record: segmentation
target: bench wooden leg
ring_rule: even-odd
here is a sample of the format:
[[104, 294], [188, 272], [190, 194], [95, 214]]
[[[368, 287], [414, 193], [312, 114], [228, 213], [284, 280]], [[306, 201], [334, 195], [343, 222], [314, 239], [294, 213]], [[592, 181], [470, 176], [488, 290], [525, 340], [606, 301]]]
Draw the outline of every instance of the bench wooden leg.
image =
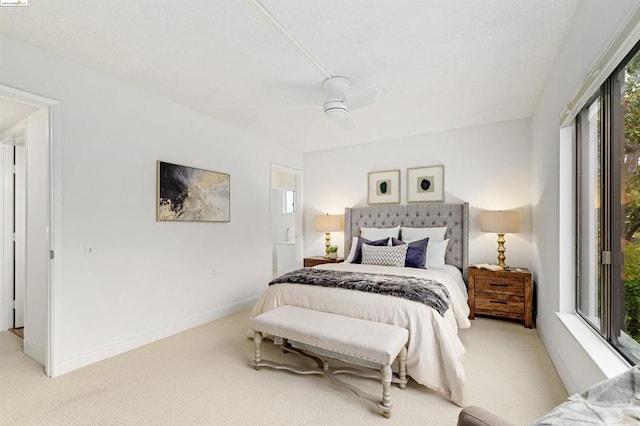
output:
[[261, 349], [262, 335], [260, 332], [254, 331], [253, 338], [255, 346], [254, 364], [253, 362], [254, 369], [259, 370], [261, 366], [257, 365], [261, 362]]
[[390, 365], [386, 364], [381, 367], [381, 379], [383, 390], [382, 403], [383, 415], [385, 418], [389, 418], [391, 414], [391, 390], [392, 370]]
[[407, 382], [406, 371], [406, 367], [407, 351], [406, 347], [402, 347], [402, 348], [398, 356], [398, 373], [400, 382], [398, 386], [402, 389], [406, 388]]

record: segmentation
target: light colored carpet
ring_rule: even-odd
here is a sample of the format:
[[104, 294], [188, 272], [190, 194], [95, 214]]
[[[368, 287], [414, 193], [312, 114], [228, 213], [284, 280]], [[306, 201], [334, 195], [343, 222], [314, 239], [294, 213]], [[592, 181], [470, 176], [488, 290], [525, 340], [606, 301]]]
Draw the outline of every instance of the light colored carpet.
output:
[[[45, 377], [42, 368], [20, 352], [22, 340], [9, 332], [0, 332], [0, 425], [264, 425], [455, 425], [460, 408], [412, 381], [405, 391], [392, 387], [393, 413], [389, 420], [374, 411], [372, 404], [334, 387], [322, 376], [304, 376], [268, 369], [254, 370], [248, 366], [253, 356], [253, 342], [246, 337], [249, 311], [243, 311], [53, 379]], [[467, 404], [481, 406], [518, 425], [528, 424], [565, 399], [567, 395], [535, 330], [527, 330], [519, 323], [480, 318], [472, 322], [472, 328], [460, 332], [467, 351], [465, 358]], [[269, 342], [263, 345], [265, 359], [278, 360], [297, 359], [294, 354], [283, 354]], [[372, 393], [379, 394], [380, 384], [362, 379], [352, 379]]]

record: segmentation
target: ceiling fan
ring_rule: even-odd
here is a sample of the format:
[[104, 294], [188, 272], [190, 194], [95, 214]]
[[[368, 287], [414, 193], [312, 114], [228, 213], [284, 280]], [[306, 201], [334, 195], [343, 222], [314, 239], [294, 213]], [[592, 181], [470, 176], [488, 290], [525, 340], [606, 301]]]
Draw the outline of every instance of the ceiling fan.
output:
[[349, 110], [347, 103], [347, 91], [351, 82], [348, 78], [340, 76], [334, 76], [328, 78], [323, 81], [323, 88], [327, 91], [327, 96], [323, 106], [323, 110], [326, 116], [333, 120], [339, 126], [347, 129], [355, 126], [348, 116]]
[[[328, 72], [295, 40], [263, 4], [258, 0], [252, 0], [256, 6], [272, 23], [297, 49], [307, 57], [318, 70], [326, 76], [326, 79], [321, 83], [326, 93], [326, 97], [322, 107], [324, 114], [340, 127], [346, 129], [350, 129], [356, 126], [348, 116], [350, 110], [347, 101], [347, 92], [350, 86], [351, 81], [346, 77], [333, 75]], [[371, 90], [359, 97], [352, 103], [352, 107], [360, 107], [369, 105], [375, 102], [378, 98], [380, 94], [386, 92], [382, 89]]]
[[350, 84], [349, 78], [338, 76], [326, 78], [323, 82], [323, 87], [327, 93], [327, 97], [323, 105], [323, 110], [326, 115], [333, 119], [343, 118], [349, 111], [346, 101], [347, 99], [346, 92]]

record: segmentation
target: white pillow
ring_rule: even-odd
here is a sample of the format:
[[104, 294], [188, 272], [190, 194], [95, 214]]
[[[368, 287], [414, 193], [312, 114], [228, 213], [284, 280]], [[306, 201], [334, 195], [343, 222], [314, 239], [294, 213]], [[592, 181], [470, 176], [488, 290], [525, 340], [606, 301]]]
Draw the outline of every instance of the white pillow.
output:
[[395, 227], [383, 228], [372, 228], [360, 227], [360, 235], [364, 238], [373, 241], [379, 240], [385, 238], [398, 238], [400, 229], [399, 225]]
[[406, 255], [408, 244], [404, 244], [396, 246], [375, 246], [367, 244], [362, 244], [362, 264], [387, 266], [404, 267], [405, 263]]
[[445, 266], [445, 259], [446, 251], [449, 239], [442, 241], [433, 241], [429, 240], [427, 247], [426, 259], [425, 264], [425, 268], [430, 269], [437, 268], [441, 268]]
[[358, 237], [353, 237], [351, 246], [350, 251], [347, 257], [344, 262], [347, 263], [352, 263], [354, 256], [355, 256], [356, 248], [358, 241]]
[[447, 227], [429, 227], [425, 228], [407, 227], [400, 227], [401, 235], [401, 240], [405, 242], [411, 242], [420, 240], [428, 237], [431, 244], [431, 241], [443, 241], [446, 233]]

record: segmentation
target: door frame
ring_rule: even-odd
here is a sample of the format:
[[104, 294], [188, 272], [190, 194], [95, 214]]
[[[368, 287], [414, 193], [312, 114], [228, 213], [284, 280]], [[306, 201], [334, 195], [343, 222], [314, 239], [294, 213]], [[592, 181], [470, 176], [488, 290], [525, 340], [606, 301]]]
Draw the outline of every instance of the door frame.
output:
[[[59, 101], [29, 92], [0, 84], [0, 96], [13, 100], [29, 104], [48, 111], [48, 129], [49, 171], [48, 194], [48, 245], [51, 255], [48, 264], [47, 296], [46, 333], [47, 334], [44, 361], [45, 374], [50, 377], [57, 375], [59, 357], [55, 345], [55, 285], [60, 279], [60, 268], [55, 268], [54, 258], [60, 263], [62, 254], [61, 243], [58, 233], [61, 228], [61, 171], [59, 166], [61, 163], [62, 149], [59, 136], [61, 125], [61, 105]], [[25, 299], [25, 307], [30, 302]]]

